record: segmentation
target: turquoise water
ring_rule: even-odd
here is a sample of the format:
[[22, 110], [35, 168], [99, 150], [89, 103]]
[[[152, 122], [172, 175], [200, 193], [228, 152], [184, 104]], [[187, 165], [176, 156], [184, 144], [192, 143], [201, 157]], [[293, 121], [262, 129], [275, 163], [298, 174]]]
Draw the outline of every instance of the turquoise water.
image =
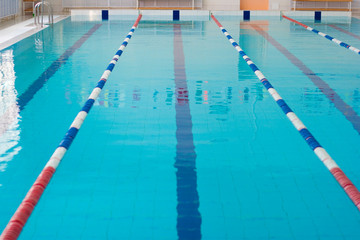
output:
[[[308, 147], [247, 65], [212, 21], [144, 21], [139, 25], [98, 99], [23, 230], [20, 239], [177, 239], [200, 239], [228, 239], [360, 239], [360, 213], [323, 164]], [[0, 229], [4, 229], [7, 223], [57, 146], [136, 19], [117, 21], [73, 21], [69, 18], [0, 52], [1, 108], [1, 125], [4, 130], [0, 139]], [[218, 17], [222, 24], [261, 70], [289, 105], [357, 187], [360, 187], [360, 136], [356, 128], [360, 123], [356, 119], [351, 122], [346, 117], [346, 110], [336, 107], [340, 100], [360, 115], [360, 56], [283, 19], [262, 17], [250, 22], [243, 22], [239, 19]], [[315, 23], [308, 19], [300, 19], [306, 24], [359, 48], [360, 40], [330, 27], [337, 19]], [[269, 41], [252, 28], [254, 23], [314, 72], [306, 75]], [[96, 24], [100, 24], [99, 28], [65, 60], [59, 57]], [[352, 19], [335, 25], [360, 36], [360, 20]], [[183, 170], [175, 163], [181, 153], [191, 157], [197, 171], [186, 165]], [[328, 86], [328, 96], [310, 79], [312, 74], [320, 77]], [[186, 81], [188, 93], [181, 95], [176, 87], [181, 79]], [[192, 134], [177, 135], [178, 131], [190, 126]], [[51, 77], [42, 82], [36, 83], [45, 71]], [[56, 72], [52, 72], [54, 62], [63, 63]], [[16, 99], [27, 99], [25, 104], [16, 104]], [[183, 218], [188, 225], [178, 226]], [[189, 113], [181, 110], [188, 105]], [[31, 95], [29, 89], [39, 89]], [[333, 98], [336, 93], [341, 100]]]

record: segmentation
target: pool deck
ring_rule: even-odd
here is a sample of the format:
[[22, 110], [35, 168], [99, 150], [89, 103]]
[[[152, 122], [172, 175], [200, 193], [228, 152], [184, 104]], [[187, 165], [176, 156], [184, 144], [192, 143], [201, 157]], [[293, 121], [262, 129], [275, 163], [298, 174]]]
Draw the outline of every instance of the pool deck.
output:
[[[49, 27], [46, 25], [42, 28], [34, 24], [34, 19], [31, 17], [24, 16], [26, 17], [20, 17], [14, 18], [10, 20], [4, 21], [0, 23], [0, 50], [4, 49], [19, 41], [40, 31], [43, 29]], [[58, 22], [69, 16], [63, 15], [54, 15], [54, 23]], [[44, 18], [44, 24], [47, 24], [48, 22], [47, 18]]]

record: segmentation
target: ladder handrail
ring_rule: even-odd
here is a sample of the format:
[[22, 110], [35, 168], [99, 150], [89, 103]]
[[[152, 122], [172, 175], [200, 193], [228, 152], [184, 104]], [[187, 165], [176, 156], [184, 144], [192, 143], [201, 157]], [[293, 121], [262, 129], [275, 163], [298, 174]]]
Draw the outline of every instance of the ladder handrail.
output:
[[[53, 10], [50, 3], [49, 2], [41, 1], [43, 2], [38, 2], [34, 7], [33, 13], [34, 15], [34, 23], [35, 25], [39, 25], [40, 23], [40, 12], [41, 14], [41, 27], [43, 27], [43, 22], [44, 6], [46, 6], [48, 10], [48, 18], [49, 18], [48, 22], [49, 24], [53, 24]], [[40, 9], [41, 6], [41, 11]]]

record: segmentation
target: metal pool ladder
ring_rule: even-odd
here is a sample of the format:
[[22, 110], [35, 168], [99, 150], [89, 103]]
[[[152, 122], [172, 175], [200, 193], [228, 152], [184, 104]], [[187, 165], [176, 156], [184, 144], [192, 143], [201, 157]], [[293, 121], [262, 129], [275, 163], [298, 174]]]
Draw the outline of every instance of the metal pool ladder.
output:
[[[34, 23], [36, 26], [41, 25], [42, 28], [44, 24], [44, 19], [43, 21], [44, 15], [44, 8], [46, 7], [48, 11], [48, 15], [49, 21], [48, 19], [48, 24], [53, 24], [53, 10], [50, 3], [45, 1], [41, 1], [35, 5], [33, 12], [34, 16]], [[41, 23], [40, 21], [41, 18]]]

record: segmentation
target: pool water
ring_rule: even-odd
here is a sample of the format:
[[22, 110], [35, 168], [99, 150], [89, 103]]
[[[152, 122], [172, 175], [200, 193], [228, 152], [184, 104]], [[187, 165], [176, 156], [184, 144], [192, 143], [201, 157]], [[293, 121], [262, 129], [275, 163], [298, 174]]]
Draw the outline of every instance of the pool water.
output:
[[[360, 239], [360, 213], [320, 160], [313, 153], [247, 65], [229, 43], [213, 21], [162, 21], [142, 20], [82, 127], [20, 235], [20, 239], [266, 239]], [[72, 21], [68, 18], [0, 52], [1, 109], [0, 144], [0, 227], [2, 231], [56, 148], [135, 21], [135, 19], [112, 21]], [[356, 186], [360, 188], [360, 119], [360, 56], [284, 19], [268, 17], [258, 17], [244, 23], [239, 17], [219, 17], [218, 19], [265, 75], [275, 88]], [[356, 47], [360, 48], [360, 39], [335, 29], [332, 25], [360, 36], [360, 19], [330, 19], [315, 23], [309, 18], [296, 18], [306, 24]]]

